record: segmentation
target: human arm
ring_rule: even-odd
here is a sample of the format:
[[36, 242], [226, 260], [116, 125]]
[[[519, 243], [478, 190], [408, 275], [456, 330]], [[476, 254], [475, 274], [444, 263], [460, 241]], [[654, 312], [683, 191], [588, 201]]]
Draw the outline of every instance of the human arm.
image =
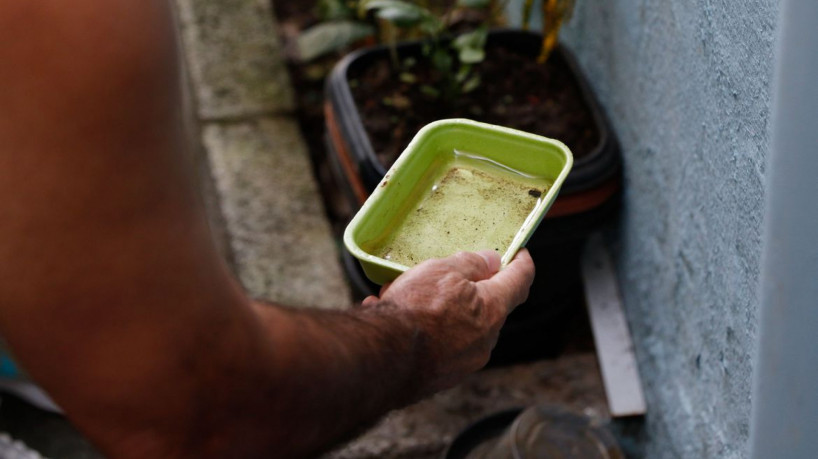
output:
[[[22, 363], [92, 441], [111, 457], [204, 457], [303, 456], [324, 448], [382, 413], [442, 386], [483, 364], [500, 319], [527, 288], [530, 260], [521, 257], [522, 272], [504, 270], [511, 293], [488, 288], [492, 295], [469, 294], [474, 306], [454, 297], [446, 310], [435, 298], [453, 294], [450, 287], [470, 289], [479, 283], [458, 281], [453, 273], [445, 284], [416, 280], [430, 297], [401, 296], [401, 280], [361, 311], [345, 313], [296, 311], [254, 302], [238, 287], [215, 250], [185, 162], [173, 29], [165, 0], [77, 0], [69, 7], [58, 2], [0, 0], [0, 197], [0, 331]], [[467, 255], [451, 267], [490, 277], [496, 266]], [[447, 324], [447, 334], [462, 330], [459, 340], [441, 338], [441, 324]], [[453, 311], [493, 311], [455, 319]], [[443, 260], [411, 272], [434, 273]]]
[[[300, 375], [322, 374], [329, 378], [324, 383], [308, 386], [320, 393], [305, 399], [321, 400], [312, 413], [319, 416], [311, 421], [317, 426], [328, 413], [349, 416], [350, 412], [359, 415], [357, 426], [364, 427], [379, 414], [456, 384], [466, 375], [483, 367], [487, 362], [505, 318], [514, 306], [524, 301], [533, 278], [533, 264], [527, 251], [523, 251], [499, 274], [500, 258], [495, 252], [460, 253], [448, 258], [428, 261], [402, 275], [382, 292], [381, 298], [369, 297], [362, 308], [350, 314], [328, 314], [324, 312], [298, 313], [303, 325], [324, 338], [315, 341], [312, 334], [301, 334], [301, 340], [278, 336], [285, 343], [296, 346], [296, 360], [308, 356], [325, 356], [321, 361], [335, 362], [341, 356], [341, 363], [330, 373], [322, 373], [316, 368], [305, 369]], [[272, 313], [272, 323], [284, 323], [278, 315], [283, 309], [264, 308], [263, 312]], [[297, 379], [288, 379], [294, 391], [298, 391], [300, 385]], [[301, 401], [293, 401], [292, 409], [302, 412]], [[338, 322], [341, 315], [355, 323]], [[308, 362], [289, 362], [295, 367]], [[352, 337], [365, 339], [346, 343]]]

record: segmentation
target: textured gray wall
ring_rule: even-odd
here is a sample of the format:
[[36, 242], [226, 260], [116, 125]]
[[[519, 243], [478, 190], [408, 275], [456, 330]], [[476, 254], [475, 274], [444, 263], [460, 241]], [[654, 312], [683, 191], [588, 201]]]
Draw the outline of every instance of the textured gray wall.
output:
[[775, 0], [692, 0], [687, 2], [635, 0], [578, 0], [578, 9], [563, 38], [575, 50], [619, 134], [625, 161], [625, 198], [619, 256], [620, 275], [648, 404], [646, 457], [729, 458], [747, 457], [752, 367], [756, 336], [764, 170], [768, 141], [773, 39], [777, 5]]

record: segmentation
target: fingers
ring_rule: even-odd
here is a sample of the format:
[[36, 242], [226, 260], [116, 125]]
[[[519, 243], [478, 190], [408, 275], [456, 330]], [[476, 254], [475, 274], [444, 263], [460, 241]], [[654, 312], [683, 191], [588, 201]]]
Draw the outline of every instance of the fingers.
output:
[[379, 298], [373, 295], [371, 295], [367, 297], [362, 301], [361, 306], [365, 308], [374, 306], [379, 300]]
[[477, 252], [460, 252], [442, 260], [449, 265], [450, 269], [460, 273], [468, 280], [475, 282], [487, 279], [499, 271], [501, 261], [500, 257], [495, 251], [488, 250]]
[[507, 312], [511, 312], [515, 307], [525, 301], [534, 278], [535, 270], [534, 264], [527, 249], [521, 249], [510, 263], [501, 271], [492, 277], [479, 283], [478, 286], [488, 297], [496, 300], [508, 308]]

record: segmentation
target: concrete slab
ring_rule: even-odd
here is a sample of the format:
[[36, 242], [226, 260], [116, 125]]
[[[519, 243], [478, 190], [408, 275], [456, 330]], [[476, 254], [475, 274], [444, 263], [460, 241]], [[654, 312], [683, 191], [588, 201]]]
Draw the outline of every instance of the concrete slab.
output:
[[203, 143], [208, 155], [215, 184], [230, 241], [237, 276], [252, 296], [279, 303], [294, 306], [312, 306], [335, 309], [348, 307], [351, 303], [349, 290], [338, 261], [338, 255], [313, 177], [306, 147], [295, 122], [289, 119], [268, 117], [237, 123], [207, 123], [202, 126]]
[[288, 112], [294, 108], [294, 97], [276, 34], [276, 25], [269, 0], [176, 0], [184, 50], [193, 84], [199, 118], [204, 120], [241, 118], [261, 114]]
[[324, 456], [323, 459], [395, 459], [399, 458], [438, 459], [458, 433], [480, 418], [506, 409], [543, 404], [550, 404], [601, 420], [609, 419], [605, 395], [594, 354], [574, 354], [551, 360], [483, 371], [470, 376], [463, 384], [407, 408], [393, 412], [364, 435], [335, 451]]

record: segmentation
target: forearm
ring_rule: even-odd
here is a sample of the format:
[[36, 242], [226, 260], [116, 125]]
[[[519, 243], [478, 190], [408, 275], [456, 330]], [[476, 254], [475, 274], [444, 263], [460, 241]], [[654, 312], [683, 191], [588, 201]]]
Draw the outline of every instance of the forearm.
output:
[[[194, 367], [209, 369], [163, 380], [169, 393], [196, 394], [174, 410], [165, 405], [150, 403], [157, 419], [177, 419], [176, 424], [155, 432], [162, 456], [197, 457], [311, 457], [369, 426], [381, 415], [419, 397], [428, 378], [422, 365], [425, 349], [408, 313], [375, 308], [345, 312], [293, 309], [254, 302], [251, 306], [254, 318], [225, 330], [216, 343], [202, 343], [208, 347], [194, 356], [180, 354], [178, 359], [199, 361]], [[128, 455], [129, 444], [125, 442], [111, 445], [110, 453]], [[151, 397], [151, 390], [139, 395]], [[105, 431], [104, 438], [114, 438]]]
[[373, 308], [348, 312], [309, 311], [279, 308], [258, 304], [257, 309], [269, 334], [271, 381], [269, 385], [275, 391], [268, 407], [262, 409], [270, 424], [266, 434], [273, 451], [297, 453], [313, 452], [341, 440], [371, 423], [382, 414], [416, 399], [421, 393], [426, 377], [422, 363], [425, 351], [419, 330], [413, 325], [414, 319], [406, 312]]
[[[151, 339], [123, 336], [120, 341], [112, 341], [84, 365], [39, 360], [35, 373], [82, 431], [111, 457], [309, 457], [365, 428], [386, 412], [420, 397], [429, 378], [423, 365], [425, 351], [409, 317], [398, 311], [383, 312], [377, 309], [349, 312], [306, 311], [236, 301], [223, 304], [220, 309], [202, 308], [194, 319], [158, 333], [151, 329]], [[88, 354], [80, 347], [74, 351], [86, 358]], [[47, 365], [48, 374], [42, 374], [42, 364]]]

